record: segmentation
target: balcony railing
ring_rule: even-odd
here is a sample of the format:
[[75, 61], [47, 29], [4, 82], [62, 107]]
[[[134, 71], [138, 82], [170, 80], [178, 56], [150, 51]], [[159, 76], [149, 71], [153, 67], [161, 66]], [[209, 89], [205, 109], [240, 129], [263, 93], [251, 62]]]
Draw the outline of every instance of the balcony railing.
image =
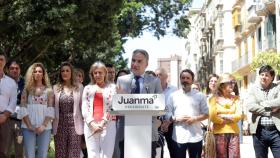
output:
[[233, 72], [238, 70], [239, 69], [244, 67], [248, 65], [249, 64], [248, 61], [248, 54], [243, 54], [245, 55], [241, 56], [242, 57], [238, 59], [233, 61], [232, 64], [232, 70]]

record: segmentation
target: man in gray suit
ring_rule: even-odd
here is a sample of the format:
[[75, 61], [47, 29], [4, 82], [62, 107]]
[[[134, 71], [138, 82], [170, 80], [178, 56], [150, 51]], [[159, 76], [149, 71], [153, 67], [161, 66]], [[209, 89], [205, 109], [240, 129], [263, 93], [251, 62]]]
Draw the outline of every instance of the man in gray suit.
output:
[[256, 85], [251, 88], [249, 92], [249, 96], [246, 103], [248, 107], [248, 110], [252, 113], [252, 117], [250, 127], [250, 131], [253, 136], [253, 141], [255, 152], [256, 158], [266, 158], [268, 155], [268, 148], [271, 148], [274, 157], [280, 157], [280, 137], [279, 133], [280, 129], [280, 86], [274, 83], [273, 82], [275, 76], [275, 72], [270, 65], [265, 65], [260, 68], [259, 72], [260, 80]]
[[[145, 71], [148, 65], [149, 57], [147, 51], [141, 49], [137, 49], [133, 51], [131, 65], [131, 70], [132, 74], [127, 75], [119, 77], [117, 81], [117, 92], [119, 93], [128, 94], [132, 93], [137, 94], [137, 93], [146, 94], [157, 94], [162, 93], [162, 89], [161, 87], [160, 80], [156, 77], [150, 76], [152, 75], [147, 75], [146, 76]], [[155, 118], [157, 117], [153, 117], [152, 138], [152, 158], [154, 158], [156, 154], [156, 143], [158, 140], [158, 135], [157, 130], [159, 122], [160, 121]], [[117, 124], [117, 136], [121, 139], [119, 140], [124, 140], [124, 117], [120, 117]], [[121, 141], [119, 145], [120, 147], [121, 154], [121, 158], [125, 157], [124, 156], [124, 141]]]

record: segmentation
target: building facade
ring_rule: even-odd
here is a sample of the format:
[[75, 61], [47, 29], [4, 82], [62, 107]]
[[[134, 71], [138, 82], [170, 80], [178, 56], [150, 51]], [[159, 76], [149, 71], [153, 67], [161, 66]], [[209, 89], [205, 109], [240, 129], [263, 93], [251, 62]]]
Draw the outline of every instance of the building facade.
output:
[[[206, 0], [203, 5], [200, 11], [196, 16], [192, 24], [195, 25], [198, 23], [200, 28], [191, 30], [189, 34], [190, 35], [199, 39], [198, 45], [199, 51], [196, 66], [190, 64], [190, 67], [196, 67], [197, 74], [199, 74], [197, 79], [204, 85], [209, 74], [213, 73], [220, 74], [227, 72], [235, 74], [239, 80], [239, 84], [242, 89], [247, 89], [250, 84], [255, 82], [256, 77], [256, 73], [250, 70], [250, 65], [253, 59], [257, 54], [271, 49], [276, 50], [279, 54], [280, 40], [280, 36], [277, 30], [280, 30], [279, 19], [279, 10], [280, 4], [279, 0], [234, 0], [230, 1], [224, 0]], [[191, 46], [186, 48], [188, 50], [197, 49], [197, 46], [188, 43], [192, 43], [187, 38], [187, 45]]]
[[168, 82], [172, 85], [179, 87], [180, 85], [179, 75], [182, 69], [182, 61], [181, 56], [175, 55], [171, 55], [171, 57], [169, 58], [159, 58], [158, 61], [158, 67], [163, 68], [167, 71], [168, 75]]

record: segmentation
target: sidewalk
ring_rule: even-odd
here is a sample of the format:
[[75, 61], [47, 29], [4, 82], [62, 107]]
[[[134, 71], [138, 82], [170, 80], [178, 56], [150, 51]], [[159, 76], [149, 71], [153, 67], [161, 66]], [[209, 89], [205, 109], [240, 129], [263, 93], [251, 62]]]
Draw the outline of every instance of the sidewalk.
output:
[[[254, 153], [253, 143], [252, 136], [243, 136], [243, 142], [240, 147], [241, 153], [241, 158], [245, 158], [249, 157], [251, 158], [255, 157], [255, 151]], [[269, 153], [268, 158], [273, 158], [271, 151], [269, 149]]]

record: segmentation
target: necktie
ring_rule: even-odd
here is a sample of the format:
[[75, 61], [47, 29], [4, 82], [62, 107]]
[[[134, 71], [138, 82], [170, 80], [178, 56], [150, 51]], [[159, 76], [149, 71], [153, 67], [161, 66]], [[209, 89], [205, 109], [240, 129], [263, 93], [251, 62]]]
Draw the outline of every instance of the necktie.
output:
[[139, 94], [140, 92], [140, 83], [139, 79], [142, 77], [138, 76], [135, 76], [135, 82], [136, 80], [135, 84], [136, 86], [134, 94], [135, 92], [135, 94]]

